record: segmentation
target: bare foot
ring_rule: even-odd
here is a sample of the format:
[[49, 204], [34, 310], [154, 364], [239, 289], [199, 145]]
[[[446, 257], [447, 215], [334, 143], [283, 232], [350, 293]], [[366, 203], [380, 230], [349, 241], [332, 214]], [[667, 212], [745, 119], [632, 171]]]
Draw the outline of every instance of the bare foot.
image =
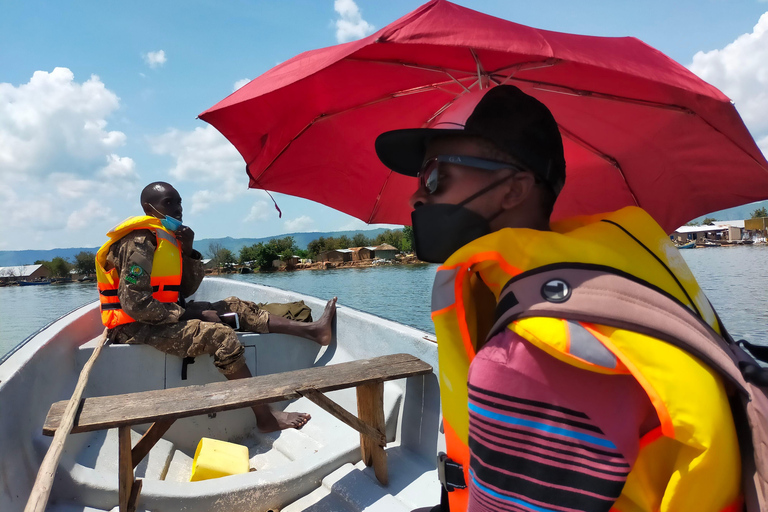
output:
[[278, 411], [273, 411], [267, 408], [267, 412], [259, 411], [257, 414], [257, 425], [260, 432], [265, 433], [291, 428], [300, 429], [312, 418], [308, 413], [301, 413]]
[[268, 331], [271, 333], [277, 333], [288, 334], [301, 337], [315, 342], [322, 346], [326, 346], [330, 344], [332, 340], [332, 322], [336, 312], [336, 306], [337, 298], [335, 297], [327, 303], [323, 314], [317, 321], [308, 323], [289, 320], [276, 315], [269, 315], [268, 324]]
[[328, 346], [332, 340], [332, 321], [336, 313], [336, 307], [337, 297], [333, 297], [326, 305], [323, 315], [316, 321], [310, 324], [312, 331], [311, 339], [322, 346]]

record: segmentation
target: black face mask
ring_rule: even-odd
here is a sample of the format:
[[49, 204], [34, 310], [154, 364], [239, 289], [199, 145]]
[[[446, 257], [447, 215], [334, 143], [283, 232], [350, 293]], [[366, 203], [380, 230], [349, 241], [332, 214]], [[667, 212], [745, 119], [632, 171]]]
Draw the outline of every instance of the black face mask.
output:
[[484, 188], [458, 204], [427, 204], [417, 207], [411, 214], [414, 234], [415, 252], [418, 259], [423, 261], [435, 263], [443, 263], [455, 252], [465, 245], [491, 232], [490, 221], [502, 213], [502, 209], [488, 219], [464, 207], [468, 203], [489, 191], [510, 177], [506, 176]]

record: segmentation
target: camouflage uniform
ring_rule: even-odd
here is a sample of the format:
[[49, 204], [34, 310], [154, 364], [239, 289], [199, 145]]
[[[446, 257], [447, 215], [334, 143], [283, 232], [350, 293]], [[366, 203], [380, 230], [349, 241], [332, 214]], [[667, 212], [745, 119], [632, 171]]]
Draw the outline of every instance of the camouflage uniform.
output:
[[[184, 307], [177, 303], [164, 303], [153, 298], [150, 278], [154, 254], [157, 244], [155, 234], [148, 230], [135, 230], [111, 246], [107, 259], [107, 265], [117, 268], [120, 274], [118, 295], [123, 310], [136, 321], [115, 327], [110, 334], [114, 343], [139, 343], [149, 345], [165, 353], [183, 357], [195, 357], [202, 354], [213, 354], [215, 366], [224, 374], [231, 374], [242, 368], [245, 363], [242, 347], [234, 330], [225, 324], [202, 321], [197, 319], [180, 320], [186, 309], [190, 309], [190, 313], [198, 313], [207, 309], [213, 309], [219, 314], [230, 312], [238, 313], [242, 330], [260, 333], [268, 332], [269, 305], [259, 305], [232, 297], [214, 303], [202, 302], [191, 302]], [[183, 298], [193, 294], [199, 286], [204, 276], [200, 253], [193, 250], [190, 255], [183, 257], [180, 303], [184, 303]], [[302, 303], [300, 307], [290, 308], [291, 316], [284, 314], [287, 318], [310, 321], [309, 308]]]

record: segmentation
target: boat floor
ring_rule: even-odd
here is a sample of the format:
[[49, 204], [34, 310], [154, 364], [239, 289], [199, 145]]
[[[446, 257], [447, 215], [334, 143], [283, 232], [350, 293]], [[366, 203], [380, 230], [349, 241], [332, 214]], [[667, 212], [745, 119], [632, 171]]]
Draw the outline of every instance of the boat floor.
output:
[[[439, 484], [433, 462], [393, 442], [402, 421], [403, 388], [388, 381], [383, 389], [388, 449], [389, 486], [382, 487], [371, 470], [360, 463], [359, 434], [305, 398], [275, 405], [280, 410], [309, 412], [313, 419], [300, 430], [292, 429], [266, 434], [257, 431], [251, 410], [245, 409], [179, 420], [136, 469], [135, 476], [144, 480], [138, 510], [228, 510], [343, 511], [410, 510], [439, 503]], [[117, 430], [110, 430], [70, 435], [57, 479], [58, 489], [67, 488], [47, 510], [62, 512], [113, 510], [117, 487]], [[115, 394], [115, 388], [125, 389], [126, 377], [114, 373], [142, 370], [139, 375], [162, 375], [162, 383], [143, 381], [141, 387], [156, 388], [208, 382], [223, 379], [206, 358], [189, 368], [189, 382], [179, 382], [180, 359], [141, 345], [107, 346], [100, 357], [101, 367], [108, 375], [96, 375], [91, 395]], [[189, 482], [195, 446], [201, 436], [223, 439], [247, 446], [253, 472], [200, 482]], [[328, 397], [355, 415], [357, 407], [355, 389], [346, 389], [328, 393]], [[246, 335], [240, 337], [246, 348], [258, 349], [258, 343], [275, 343], [275, 335]], [[81, 346], [79, 359], [86, 360], [93, 349], [93, 341]], [[146, 428], [145, 424], [131, 431], [134, 445]], [[247, 362], [255, 375], [260, 373], [255, 355]]]

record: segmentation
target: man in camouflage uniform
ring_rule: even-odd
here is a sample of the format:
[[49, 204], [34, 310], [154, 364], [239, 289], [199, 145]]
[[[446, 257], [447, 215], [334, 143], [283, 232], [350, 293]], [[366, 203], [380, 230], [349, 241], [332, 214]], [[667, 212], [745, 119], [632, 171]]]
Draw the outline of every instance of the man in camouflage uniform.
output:
[[[331, 340], [331, 322], [335, 312], [336, 297], [329, 301], [321, 318], [316, 322], [312, 322], [310, 309], [302, 303], [283, 305], [260, 305], [232, 297], [213, 303], [196, 301], [185, 304], [184, 298], [193, 294], [199, 286], [204, 276], [200, 253], [193, 249], [194, 233], [188, 226], [181, 226], [174, 232], [182, 253], [182, 276], [178, 303], [161, 302], [154, 298], [150, 279], [155, 251], [158, 243], [152, 230], [140, 229], [132, 231], [112, 245], [106, 258], [107, 269], [114, 268], [118, 270], [120, 278], [117, 292], [123, 311], [136, 321], [115, 327], [110, 334], [113, 343], [139, 343], [149, 345], [165, 353], [183, 357], [195, 357], [202, 354], [213, 354], [215, 366], [229, 379], [247, 378], [251, 376], [244, 359], [244, 350], [232, 328], [221, 321], [220, 315], [233, 312], [239, 315], [241, 330], [259, 333], [275, 332], [296, 335], [327, 346]], [[171, 217], [182, 221], [181, 196], [171, 185], [163, 182], [156, 182], [146, 186], [141, 195], [142, 207], [147, 215], [159, 218]], [[300, 428], [311, 418], [308, 414], [273, 411], [266, 405], [253, 407], [259, 429], [264, 432], [290, 428]], [[268, 313], [271, 306], [280, 314]]]

